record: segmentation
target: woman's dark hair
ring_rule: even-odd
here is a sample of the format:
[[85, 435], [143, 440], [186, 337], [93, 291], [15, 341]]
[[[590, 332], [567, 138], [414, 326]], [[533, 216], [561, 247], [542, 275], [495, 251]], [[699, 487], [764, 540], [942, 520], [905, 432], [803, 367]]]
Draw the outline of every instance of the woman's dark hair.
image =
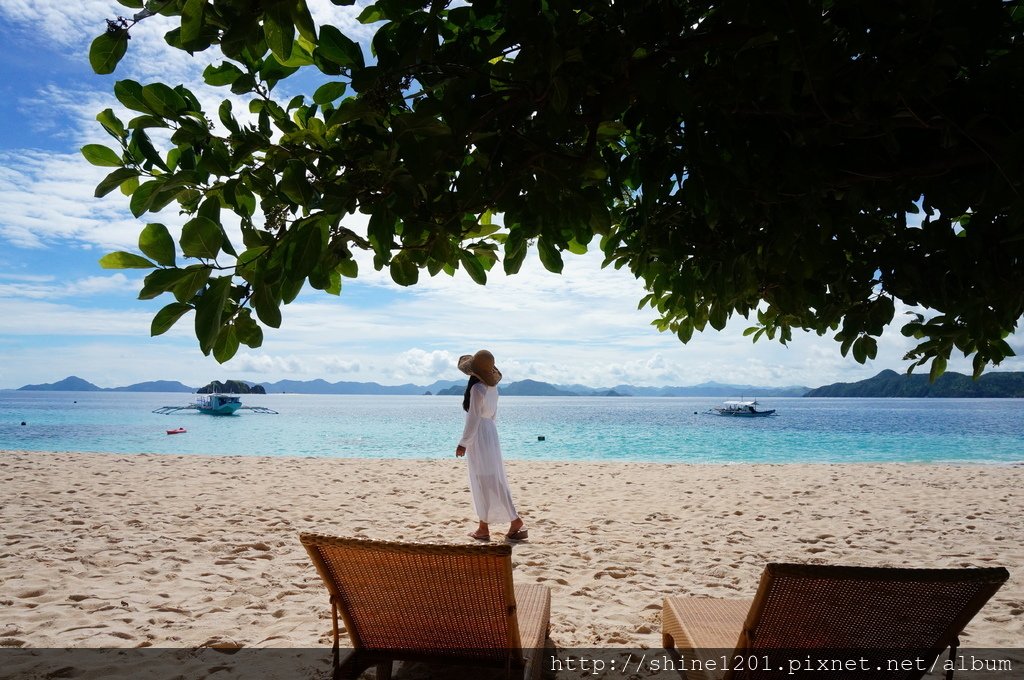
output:
[[481, 382], [479, 378], [474, 375], [471, 375], [464, 393], [463, 406], [464, 411], [468, 412], [470, 404], [471, 388], [477, 383]]

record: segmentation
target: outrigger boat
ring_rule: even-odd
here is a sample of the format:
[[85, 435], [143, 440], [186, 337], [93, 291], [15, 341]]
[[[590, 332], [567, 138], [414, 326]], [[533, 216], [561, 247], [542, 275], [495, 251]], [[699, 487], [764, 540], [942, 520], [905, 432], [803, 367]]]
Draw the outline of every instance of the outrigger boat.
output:
[[243, 406], [239, 396], [220, 394], [213, 394], [205, 396], [199, 396], [195, 402], [184, 406], [164, 406], [154, 410], [153, 413], [169, 414], [184, 410], [198, 410], [201, 414], [224, 416], [233, 415], [240, 410], [248, 410], [256, 413], [277, 414], [277, 411], [261, 406]]
[[759, 403], [755, 400], [749, 401], [725, 401], [722, 406], [713, 408], [708, 412], [723, 416], [740, 417], [750, 417], [769, 416], [775, 414], [776, 409], [762, 410], [757, 410]]

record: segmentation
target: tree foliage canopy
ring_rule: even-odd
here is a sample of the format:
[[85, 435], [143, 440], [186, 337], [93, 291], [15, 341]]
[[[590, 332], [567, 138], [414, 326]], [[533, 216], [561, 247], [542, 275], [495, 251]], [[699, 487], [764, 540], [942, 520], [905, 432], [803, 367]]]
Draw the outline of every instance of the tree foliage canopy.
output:
[[[1006, 340], [1024, 313], [1024, 116], [1024, 9], [1000, 0], [787, 0], [783, 2], [634, 0], [477, 0], [466, 6], [446, 1], [381, 0], [362, 11], [360, 22], [378, 25], [369, 54], [335, 25], [316, 25], [302, 0], [118, 0], [139, 14], [110, 21], [89, 52], [95, 71], [110, 74], [125, 53], [133, 24], [157, 13], [180, 20], [165, 40], [188, 53], [218, 49], [225, 59], [204, 71], [205, 82], [247, 99], [249, 110], [241, 121], [228, 98], [211, 114], [184, 85], [118, 80], [113, 93], [136, 116], [124, 123], [108, 108], [97, 118], [117, 144], [82, 149], [89, 162], [113, 169], [95, 190], [98, 197], [121, 187], [138, 218], [176, 202], [189, 218], [177, 243], [161, 223], [146, 224], [136, 253], [109, 253], [103, 266], [151, 268], [139, 297], [174, 296], [152, 321], [157, 335], [192, 311], [201, 350], [225, 362], [243, 345], [260, 346], [263, 326], [279, 327], [282, 309], [305, 285], [339, 294], [343, 278], [358, 275], [353, 252], [362, 248], [401, 285], [461, 268], [482, 285], [496, 262], [514, 274], [533, 249], [548, 270], [560, 272], [563, 256], [599, 244], [609, 266], [626, 267], [645, 283], [658, 328], [687, 341], [696, 330], [722, 329], [735, 313], [755, 320], [747, 334], [787, 341], [796, 327], [834, 336], [860, 362], [876, 355], [876, 339], [893, 319], [897, 300], [927, 311], [910, 317], [902, 332], [921, 341], [907, 356], [911, 369], [930, 361], [934, 379], [955, 349], [974, 358], [975, 373], [1013, 353]], [[310, 94], [277, 100], [279, 82], [302, 73], [316, 75]], [[241, 221], [242, 245], [229, 241], [224, 220]]]

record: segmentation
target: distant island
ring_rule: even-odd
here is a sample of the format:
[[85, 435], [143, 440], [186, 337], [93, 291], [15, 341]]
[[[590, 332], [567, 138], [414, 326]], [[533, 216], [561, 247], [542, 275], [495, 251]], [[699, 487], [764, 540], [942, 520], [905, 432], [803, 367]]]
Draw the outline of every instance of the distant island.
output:
[[[502, 396], [591, 396], [612, 397], [633, 396], [629, 394], [622, 394], [612, 389], [603, 390], [586, 388], [573, 390], [569, 390], [546, 383], [532, 380], [524, 380], [501, 386], [500, 392]], [[465, 384], [463, 383], [437, 392], [438, 396], [464, 395]]]
[[907, 375], [890, 370], [884, 370], [872, 378], [852, 383], [837, 383], [810, 390], [805, 396], [812, 397], [872, 397], [879, 398], [890, 397], [913, 398], [1024, 398], [1024, 372], [996, 372], [984, 374], [976, 381], [970, 376], [954, 372], [946, 372], [931, 384], [926, 374]]
[[[598, 388], [575, 384], [559, 385], [529, 379], [501, 384], [501, 394], [505, 396], [607, 397], [713, 397], [717, 398], [824, 397], [935, 397], [1024, 398], [1024, 372], [993, 372], [984, 374], [977, 380], [959, 373], [947, 372], [934, 383], [930, 383], [926, 374], [908, 375], [885, 369], [874, 377], [854, 383], [837, 383], [812, 389], [800, 386], [769, 387], [708, 382], [692, 386], [645, 387], [625, 384]], [[155, 381], [114, 388], [101, 388], [77, 376], [71, 376], [55, 383], [22, 386], [19, 390], [34, 391], [190, 392], [207, 393], [217, 391], [234, 394], [272, 394], [277, 393], [355, 395], [411, 395], [462, 396], [465, 390], [466, 380], [435, 381], [429, 385], [408, 384], [388, 386], [372, 382], [330, 382], [320, 379], [305, 381], [285, 380], [272, 383], [256, 383], [240, 380], [214, 381], [198, 389], [173, 381]]]
[[266, 394], [265, 388], [261, 385], [255, 385], [237, 380], [229, 380], [225, 382], [214, 381], [203, 387], [197, 390], [197, 394]]
[[[237, 394], [264, 393], [359, 395], [414, 395], [463, 396], [466, 379], [437, 381], [428, 385], [407, 384], [387, 386], [372, 382], [343, 382], [330, 383], [322, 379], [306, 381], [284, 380], [271, 383], [255, 383], [240, 380], [214, 381], [203, 387], [197, 388], [170, 381], [155, 381], [114, 388], [101, 388], [77, 376], [71, 376], [55, 383], [26, 385], [17, 389], [27, 391], [71, 391], [192, 392], [207, 393], [214, 391]], [[557, 385], [528, 379], [522, 381], [502, 383], [500, 392], [505, 396], [611, 397], [693, 397], [795, 397], [804, 395], [809, 388], [801, 386], [779, 387], [761, 387], [746, 385], [732, 385], [710, 382], [695, 386], [651, 387], [628, 385], [595, 388], [582, 385]]]
[[196, 392], [196, 389], [175, 381], [156, 381], [140, 383], [127, 386], [111, 388], [101, 388], [77, 376], [71, 376], [54, 383], [26, 385], [17, 389], [23, 391], [78, 391], [82, 392], [95, 391], [136, 392]]

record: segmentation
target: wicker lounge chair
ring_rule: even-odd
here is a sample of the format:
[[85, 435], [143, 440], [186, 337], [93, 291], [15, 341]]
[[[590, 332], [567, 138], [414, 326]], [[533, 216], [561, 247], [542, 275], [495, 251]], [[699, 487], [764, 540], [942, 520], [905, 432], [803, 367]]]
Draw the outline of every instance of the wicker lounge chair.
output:
[[[335, 677], [358, 677], [368, 667], [377, 665], [377, 678], [390, 678], [392, 660], [457, 663], [507, 669], [509, 677], [539, 678], [550, 616], [550, 592], [546, 586], [513, 584], [510, 546], [506, 544], [484, 545], [426, 545], [337, 538], [305, 533], [299, 537], [329, 591], [334, 625]], [[354, 650], [342, 663], [339, 658], [339, 614]]]
[[[891, 660], [919, 655], [932, 662], [949, 646], [953, 659], [962, 629], [1009, 577], [1004, 568], [939, 569], [877, 568], [819, 565], [769, 564], [763, 573], [755, 598], [739, 600], [687, 597], [666, 597], [663, 609], [663, 644], [667, 650], [678, 652], [687, 679], [783, 677], [778, 668], [788, 669], [793, 657], [806, 658], [810, 667], [819, 670], [818, 658], [832, 659], [829, 671], [819, 677], [882, 678], [908, 680], [923, 677], [925, 671], [900, 669]], [[868, 670], [849, 675], [835, 672], [835, 658], [829, 651], [865, 653], [872, 660]], [[772, 666], [772, 673], [723, 669], [722, 656], [749, 658], [750, 665]], [[800, 677], [818, 677], [805, 671]]]

